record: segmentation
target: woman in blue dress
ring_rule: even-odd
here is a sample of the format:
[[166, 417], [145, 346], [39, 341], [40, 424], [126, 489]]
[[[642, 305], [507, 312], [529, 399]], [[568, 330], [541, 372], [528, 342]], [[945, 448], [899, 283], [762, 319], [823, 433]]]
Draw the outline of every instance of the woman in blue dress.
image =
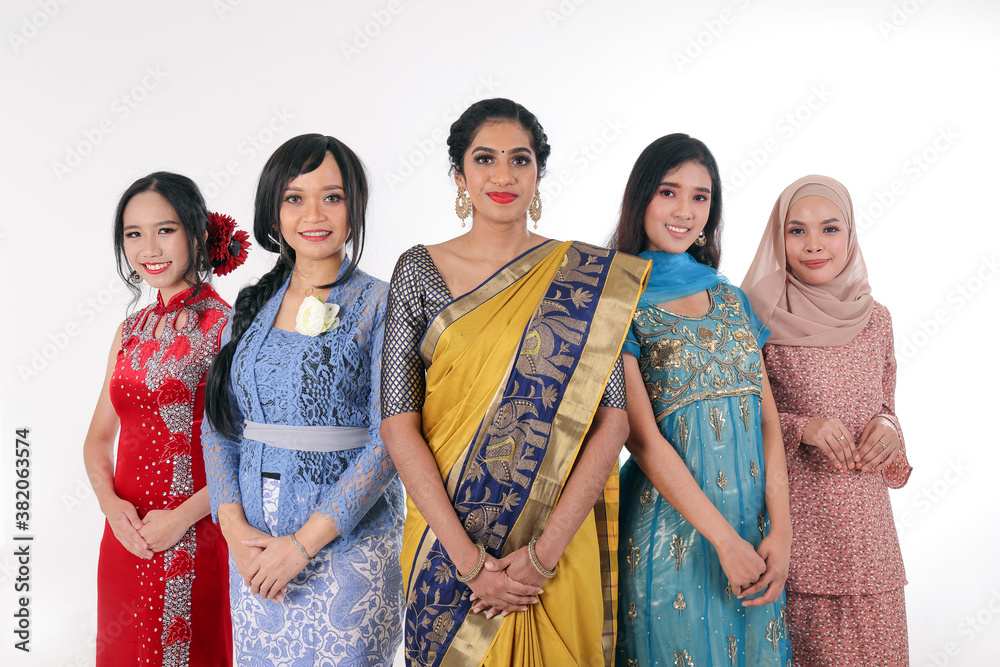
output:
[[212, 510], [231, 549], [230, 586], [237, 663], [243, 665], [390, 665], [401, 638], [401, 577], [399, 561], [403, 513], [403, 489], [379, 434], [379, 384], [387, 285], [356, 268], [363, 248], [367, 185], [361, 163], [350, 149], [334, 138], [315, 134], [293, 138], [277, 149], [263, 169], [256, 195], [254, 233], [261, 247], [280, 254], [274, 269], [238, 295], [225, 344], [209, 374], [203, 443]]
[[655, 141], [639, 156], [627, 184], [613, 247], [654, 261], [649, 284], [639, 301], [624, 348], [630, 434], [626, 444], [632, 456], [622, 468], [619, 545], [620, 601], [617, 665], [638, 665], [789, 665], [791, 661], [783, 608], [791, 538], [786, 465], [777, 414], [759, 353], [769, 333], [754, 314], [745, 295], [718, 272], [721, 230], [721, 184], [715, 160], [703, 143], [684, 134], [671, 134]]

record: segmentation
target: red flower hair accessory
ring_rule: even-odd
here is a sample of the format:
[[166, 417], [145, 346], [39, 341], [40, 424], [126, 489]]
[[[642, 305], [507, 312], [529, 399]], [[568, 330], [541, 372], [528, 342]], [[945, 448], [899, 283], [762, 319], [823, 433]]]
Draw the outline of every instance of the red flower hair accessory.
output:
[[247, 250], [251, 246], [248, 233], [237, 229], [235, 220], [227, 215], [216, 212], [208, 214], [208, 232], [207, 247], [214, 274], [218, 276], [224, 276], [231, 272], [244, 263], [248, 255]]

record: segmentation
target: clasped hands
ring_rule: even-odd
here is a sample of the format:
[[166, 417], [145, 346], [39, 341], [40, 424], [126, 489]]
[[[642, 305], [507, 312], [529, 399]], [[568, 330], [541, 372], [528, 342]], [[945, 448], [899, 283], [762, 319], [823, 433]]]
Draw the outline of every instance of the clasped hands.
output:
[[892, 423], [884, 417], [876, 416], [870, 420], [864, 429], [858, 443], [855, 442], [850, 432], [838, 418], [822, 418], [810, 420], [803, 431], [801, 442], [815, 447], [821, 450], [838, 470], [880, 471], [890, 465], [895, 458], [900, 448], [899, 437]]
[[288, 582], [300, 572], [308, 562], [293, 543], [290, 535], [274, 537], [247, 524], [239, 534], [227, 539], [234, 565], [253, 595], [277, 602], [283, 601]]
[[[542, 586], [547, 579], [535, 568], [530, 559], [527, 545], [500, 559], [494, 558], [487, 554], [482, 570], [467, 584], [472, 590], [471, 600], [474, 604], [472, 613], [486, 612], [486, 617], [491, 618], [499, 613], [505, 616], [513, 612], [526, 611], [530, 605], [538, 602], [538, 597], [543, 591]], [[536, 548], [536, 555], [544, 567], [549, 567], [543, 555], [539, 555]]]
[[[729, 541], [716, 549], [733, 594], [742, 601], [742, 606], [759, 606], [775, 602], [783, 590], [789, 569], [791, 538], [772, 529], [756, 549], [748, 542], [735, 533]], [[759, 593], [763, 593], [756, 598], [746, 599]]]
[[178, 510], [151, 510], [141, 520], [134, 504], [119, 498], [109, 510], [107, 516], [111, 529], [121, 544], [130, 552], [139, 558], [146, 560], [152, 559], [154, 554], [165, 551], [178, 543], [190, 526]]

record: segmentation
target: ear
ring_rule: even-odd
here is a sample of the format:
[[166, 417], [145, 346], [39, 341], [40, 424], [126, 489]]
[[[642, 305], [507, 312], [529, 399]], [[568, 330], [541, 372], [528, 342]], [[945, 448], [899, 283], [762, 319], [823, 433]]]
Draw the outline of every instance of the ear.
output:
[[459, 189], [466, 189], [466, 182], [463, 174], [456, 172], [454, 174], [454, 179], [456, 184]]

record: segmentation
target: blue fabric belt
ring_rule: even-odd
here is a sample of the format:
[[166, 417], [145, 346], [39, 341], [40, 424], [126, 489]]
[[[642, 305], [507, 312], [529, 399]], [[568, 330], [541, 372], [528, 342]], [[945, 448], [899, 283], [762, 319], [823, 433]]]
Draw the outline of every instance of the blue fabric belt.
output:
[[342, 451], [366, 446], [369, 441], [368, 427], [318, 426], [302, 426], [275, 424], [265, 424], [247, 421], [244, 426], [243, 438], [252, 440], [283, 449], [316, 452], [331, 452]]

